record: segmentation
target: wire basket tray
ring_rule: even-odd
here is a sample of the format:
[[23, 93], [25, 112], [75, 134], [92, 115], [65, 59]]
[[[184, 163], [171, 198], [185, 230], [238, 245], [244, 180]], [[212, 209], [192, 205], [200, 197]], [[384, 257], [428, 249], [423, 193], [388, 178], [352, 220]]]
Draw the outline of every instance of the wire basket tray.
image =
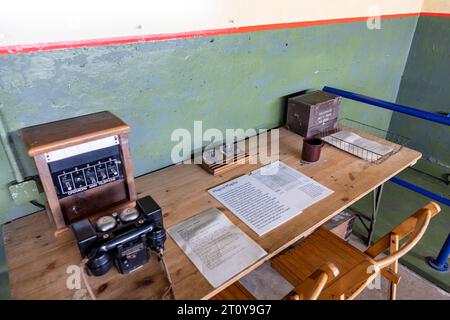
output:
[[[409, 143], [410, 139], [406, 137], [372, 126], [347, 118], [339, 120], [335, 129], [331, 129], [314, 136], [320, 138], [329, 144], [334, 146], [346, 152], [363, 159], [369, 162], [378, 164], [400, 151], [403, 147]], [[347, 140], [351, 140], [346, 133], [351, 133], [356, 134], [360, 137], [366, 139], [365, 144], [353, 143]], [[356, 136], [349, 134], [354, 139]], [[344, 135], [347, 139], [346, 140], [342, 139]]]

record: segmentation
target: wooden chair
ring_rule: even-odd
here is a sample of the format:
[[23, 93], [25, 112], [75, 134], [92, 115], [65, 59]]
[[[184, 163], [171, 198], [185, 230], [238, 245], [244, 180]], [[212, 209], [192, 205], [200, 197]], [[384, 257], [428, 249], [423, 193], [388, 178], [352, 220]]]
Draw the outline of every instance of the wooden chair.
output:
[[339, 271], [337, 267], [332, 263], [326, 263], [317, 270], [310, 275], [307, 279], [296, 286], [284, 299], [297, 300], [316, 300], [319, 296], [326, 285], [339, 275]]
[[[417, 212], [401, 223], [364, 252], [358, 250], [324, 228], [320, 228], [298, 245], [273, 259], [272, 266], [293, 284], [303, 283], [305, 275], [317, 266], [325, 262], [333, 262], [339, 269], [342, 274], [324, 288], [318, 299], [353, 299], [360, 293], [380, 274], [389, 280], [389, 299], [396, 299], [396, 287], [400, 280], [398, 273], [398, 260], [407, 253], [419, 242], [426, 230], [431, 219], [441, 211], [438, 204], [431, 202], [421, 208]], [[387, 250], [389, 250], [389, 254], [385, 257], [378, 260], [374, 259]], [[401, 246], [400, 242], [406, 238], [408, 240]]]
[[[291, 283], [296, 287], [285, 299], [353, 299], [367, 287], [380, 274], [389, 280], [389, 299], [396, 299], [396, 287], [400, 280], [398, 273], [398, 260], [412, 249], [422, 237], [426, 230], [431, 219], [440, 212], [440, 207], [435, 202], [431, 202], [421, 208], [417, 212], [401, 223], [364, 252], [360, 251], [326, 229], [321, 227], [299, 244], [279, 255], [272, 260], [272, 266]], [[212, 298], [214, 299], [255, 299], [241, 284], [237, 283], [230, 286]], [[389, 254], [385, 257], [378, 260], [374, 259], [389, 249]], [[401, 246], [400, 242], [406, 238], [408, 240]]]

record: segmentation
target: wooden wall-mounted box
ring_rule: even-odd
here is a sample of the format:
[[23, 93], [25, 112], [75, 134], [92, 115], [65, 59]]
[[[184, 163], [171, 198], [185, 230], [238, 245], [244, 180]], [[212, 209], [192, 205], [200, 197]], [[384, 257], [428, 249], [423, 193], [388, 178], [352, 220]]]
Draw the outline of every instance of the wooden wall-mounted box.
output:
[[61, 231], [74, 222], [87, 217], [96, 216], [110, 213], [120, 208], [134, 205], [136, 198], [132, 163], [129, 149], [128, 134], [131, 128], [112, 113], [106, 111], [29, 127], [21, 130], [22, 139], [29, 155], [33, 157], [47, 198], [47, 214], [56, 227], [57, 231]]
[[321, 91], [315, 91], [294, 97], [288, 99], [286, 126], [287, 129], [296, 133], [304, 137], [310, 137], [332, 129], [336, 129], [341, 97], [333, 94]]

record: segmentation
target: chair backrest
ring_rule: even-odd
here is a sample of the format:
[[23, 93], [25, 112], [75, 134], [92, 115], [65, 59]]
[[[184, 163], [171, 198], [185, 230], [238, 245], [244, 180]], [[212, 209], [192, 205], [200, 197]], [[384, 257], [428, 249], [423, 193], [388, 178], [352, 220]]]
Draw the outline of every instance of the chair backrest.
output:
[[[422, 207], [414, 214], [404, 221], [366, 250], [367, 260], [363, 261], [345, 274], [342, 275], [322, 292], [320, 297], [324, 299], [334, 299], [338, 298], [345, 299], [353, 299], [360, 293], [381, 273], [386, 272], [383, 269], [395, 262], [411, 250], [422, 237], [426, 230], [431, 219], [440, 212], [440, 208], [438, 204], [431, 202]], [[391, 247], [391, 240], [394, 236], [397, 242], [408, 236], [408, 241], [396, 251], [381, 259], [375, 260], [376, 257]]]
[[347, 299], [351, 300], [367, 287], [380, 272], [378, 269], [373, 269], [375, 262], [369, 258], [362, 261], [347, 272], [343, 274], [321, 292], [320, 299], [327, 300], [334, 300], [338, 299], [343, 300]]
[[386, 257], [376, 261], [376, 267], [382, 269], [390, 265], [402, 257], [407, 253], [420, 241], [426, 230], [432, 217], [438, 214], [441, 210], [439, 205], [434, 202], [429, 202], [428, 204], [422, 207], [414, 214], [400, 224], [369, 248], [365, 251], [371, 258], [375, 258], [380, 254], [390, 247], [390, 243], [393, 236], [398, 237], [399, 242], [406, 237], [408, 237], [407, 243], [400, 247], [398, 251], [391, 253]]

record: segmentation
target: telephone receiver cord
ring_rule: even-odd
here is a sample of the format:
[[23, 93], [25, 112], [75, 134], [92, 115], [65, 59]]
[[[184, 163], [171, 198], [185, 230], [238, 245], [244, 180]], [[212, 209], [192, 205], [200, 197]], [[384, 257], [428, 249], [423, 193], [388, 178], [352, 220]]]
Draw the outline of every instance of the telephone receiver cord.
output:
[[163, 249], [160, 249], [158, 252], [158, 258], [162, 265], [165, 272], [166, 277], [169, 283], [169, 286], [165, 292], [162, 296], [162, 299], [165, 299], [168, 294], [171, 293], [172, 299], [175, 299], [175, 295], [173, 289], [173, 284], [171, 276], [166, 263], [165, 260], [163, 253]]
[[90, 285], [87, 277], [89, 276], [86, 273], [86, 264], [88, 260], [86, 258], [81, 261], [80, 269], [81, 267], [81, 275], [85, 286], [92, 300], [97, 300], [95, 295]]

